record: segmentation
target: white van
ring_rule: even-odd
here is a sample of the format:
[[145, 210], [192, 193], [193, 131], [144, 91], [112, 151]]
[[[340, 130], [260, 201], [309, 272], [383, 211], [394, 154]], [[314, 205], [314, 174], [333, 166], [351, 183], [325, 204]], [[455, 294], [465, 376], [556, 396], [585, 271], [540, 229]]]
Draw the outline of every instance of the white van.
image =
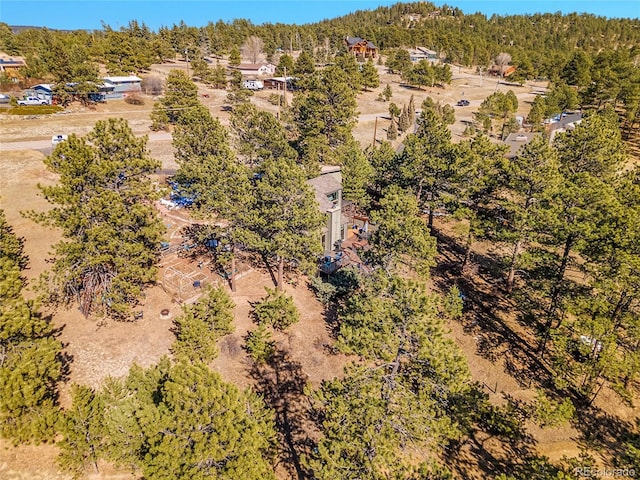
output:
[[56, 135], [55, 134], [52, 138], [52, 147], [54, 148], [60, 143], [67, 140], [68, 139], [68, 135], [60, 134]]

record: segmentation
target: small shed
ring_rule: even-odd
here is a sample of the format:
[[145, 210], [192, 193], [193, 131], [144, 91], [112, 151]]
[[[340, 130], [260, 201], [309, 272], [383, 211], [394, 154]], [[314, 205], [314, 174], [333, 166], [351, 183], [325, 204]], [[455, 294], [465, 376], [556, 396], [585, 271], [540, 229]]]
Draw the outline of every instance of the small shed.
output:
[[263, 80], [264, 88], [280, 90], [284, 90], [286, 85], [286, 90], [292, 90], [294, 87], [294, 81], [297, 79], [294, 77], [273, 77], [271, 78], [266, 78]]

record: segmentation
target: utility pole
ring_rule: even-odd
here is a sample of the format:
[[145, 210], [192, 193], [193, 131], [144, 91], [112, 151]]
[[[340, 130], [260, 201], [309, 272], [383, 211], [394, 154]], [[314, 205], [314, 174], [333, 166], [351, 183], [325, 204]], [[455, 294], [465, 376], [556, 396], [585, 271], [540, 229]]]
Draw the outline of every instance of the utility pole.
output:
[[185, 49], [186, 64], [187, 68], [187, 76], [190, 77], [189, 66], [189, 60], [188, 53], [188, 49]]
[[284, 69], [284, 89], [283, 102], [286, 107], [287, 104], [286, 96], [287, 90], [287, 71], [285, 66]]

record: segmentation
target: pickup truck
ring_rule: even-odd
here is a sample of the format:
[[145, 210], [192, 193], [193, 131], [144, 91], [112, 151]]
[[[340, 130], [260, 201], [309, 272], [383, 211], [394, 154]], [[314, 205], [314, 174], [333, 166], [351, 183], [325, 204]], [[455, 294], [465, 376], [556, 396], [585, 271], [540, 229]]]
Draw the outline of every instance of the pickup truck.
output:
[[17, 101], [18, 105], [49, 105], [50, 101], [46, 99], [42, 98], [32, 97], [27, 97]]

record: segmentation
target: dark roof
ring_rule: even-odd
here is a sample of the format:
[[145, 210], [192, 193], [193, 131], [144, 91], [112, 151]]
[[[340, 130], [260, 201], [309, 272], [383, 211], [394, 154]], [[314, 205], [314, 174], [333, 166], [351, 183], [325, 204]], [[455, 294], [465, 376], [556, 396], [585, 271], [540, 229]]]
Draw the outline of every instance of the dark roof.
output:
[[7, 66], [24, 66], [25, 64], [24, 60], [9, 58], [0, 58], [0, 65]]
[[373, 49], [377, 49], [377, 48], [371, 41], [367, 41], [359, 37], [346, 37], [346, 41], [348, 45], [350, 47], [356, 44], [365, 42], [367, 46], [367, 48]]
[[324, 173], [317, 177], [308, 180], [307, 183], [314, 188], [315, 196], [322, 212], [325, 212], [333, 208], [333, 203], [326, 197], [329, 195], [342, 189], [342, 176], [340, 170], [336, 171], [332, 171]]
[[531, 132], [522, 132], [520, 133], [510, 133], [504, 141], [504, 142], [508, 147], [509, 145], [510, 151], [505, 155], [509, 158], [515, 157], [518, 151], [525, 145], [531, 142], [535, 137], [540, 135], [539, 133]]

